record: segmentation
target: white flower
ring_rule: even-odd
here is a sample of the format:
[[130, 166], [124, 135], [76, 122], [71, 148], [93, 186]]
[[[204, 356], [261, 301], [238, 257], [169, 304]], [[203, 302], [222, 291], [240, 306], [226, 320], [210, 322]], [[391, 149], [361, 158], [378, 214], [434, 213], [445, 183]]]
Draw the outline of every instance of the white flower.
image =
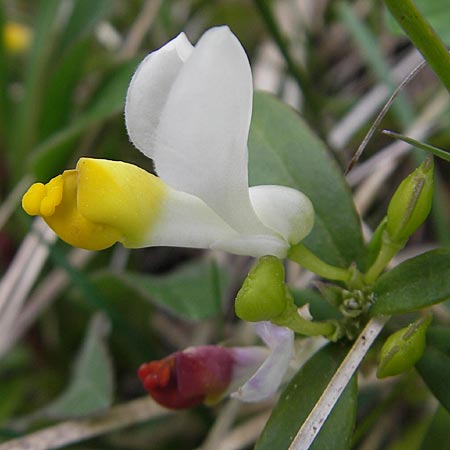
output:
[[226, 26], [207, 30], [194, 48], [183, 33], [146, 57], [139, 66], [131, 81], [126, 99], [125, 116], [128, 133], [135, 146], [154, 161], [158, 178], [132, 165], [120, 162], [81, 158], [75, 170], [65, 172], [45, 185], [38, 183], [32, 186], [23, 199], [24, 210], [33, 215], [42, 215], [49, 225], [66, 241], [73, 245], [91, 249], [105, 248], [119, 241], [128, 247], [171, 246], [219, 249], [234, 253], [254, 256], [271, 255], [285, 257], [289, 248], [304, 238], [312, 230], [314, 215], [311, 203], [305, 195], [294, 189], [281, 186], [264, 186], [248, 187], [248, 157], [247, 144], [252, 108], [252, 81], [249, 63], [241, 44]]

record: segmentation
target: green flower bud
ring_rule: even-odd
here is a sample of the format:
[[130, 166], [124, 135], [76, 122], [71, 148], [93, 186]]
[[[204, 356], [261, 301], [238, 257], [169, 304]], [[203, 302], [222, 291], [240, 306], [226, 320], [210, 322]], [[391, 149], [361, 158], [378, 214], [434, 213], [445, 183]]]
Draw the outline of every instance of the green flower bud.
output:
[[434, 183], [434, 165], [432, 157], [428, 157], [415, 171], [405, 178], [397, 189], [392, 198], [389, 205], [387, 215], [387, 226], [386, 228], [390, 238], [394, 242], [403, 242], [424, 222], [430, 211], [432, 202]]
[[235, 300], [235, 311], [237, 316], [244, 320], [252, 322], [270, 320], [278, 316], [285, 311], [287, 305], [287, 301], [284, 282], [284, 268], [281, 261], [277, 258], [273, 256], [264, 256], [258, 260], [247, 276]]
[[383, 378], [399, 374], [414, 366], [417, 361], [421, 358], [425, 349], [426, 341], [426, 331], [432, 320], [432, 316], [428, 315], [419, 319], [407, 327], [397, 331], [388, 338], [381, 349], [381, 357], [377, 372], [377, 378]]

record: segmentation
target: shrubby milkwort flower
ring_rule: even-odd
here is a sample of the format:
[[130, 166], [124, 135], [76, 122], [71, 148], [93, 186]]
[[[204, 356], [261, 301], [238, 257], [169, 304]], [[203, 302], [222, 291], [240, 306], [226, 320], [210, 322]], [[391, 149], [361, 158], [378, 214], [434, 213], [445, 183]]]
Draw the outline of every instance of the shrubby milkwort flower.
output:
[[[81, 158], [75, 168], [55, 177], [46, 184], [34, 183], [23, 197], [22, 206], [28, 214], [42, 216], [49, 226], [65, 241], [74, 246], [95, 250], [107, 248], [118, 242], [131, 248], [161, 245], [217, 249], [233, 253], [258, 257], [266, 255], [282, 258], [311, 231], [315, 214], [310, 200], [301, 192], [285, 186], [248, 186], [248, 156], [247, 143], [252, 111], [252, 79], [248, 59], [240, 43], [226, 26], [207, 30], [194, 48], [183, 33], [144, 59], [132, 78], [126, 98], [125, 117], [129, 137], [135, 146], [154, 161], [158, 177], [126, 162]], [[173, 408], [188, 407], [203, 402], [209, 402], [233, 391], [236, 397], [245, 401], [259, 401], [273, 394], [281, 383], [293, 355], [294, 331], [266, 322], [260, 322], [254, 325], [267, 347], [229, 348], [209, 346], [192, 348], [140, 366], [139, 375], [145, 387], [158, 402]]]
[[290, 247], [303, 239], [312, 230], [314, 214], [311, 202], [302, 192], [283, 186], [248, 186], [248, 159], [247, 144], [252, 108], [252, 81], [249, 63], [241, 44], [226, 26], [207, 30], [194, 48], [183, 33], [145, 58], [132, 78], [126, 99], [125, 116], [129, 136], [135, 146], [154, 161], [159, 178], [128, 163], [98, 159], [80, 158], [74, 171], [69, 169], [46, 184], [35, 183], [23, 197], [23, 207], [29, 215], [40, 215], [59, 236], [71, 245], [93, 250], [105, 249], [117, 242], [131, 248], [161, 245], [218, 249], [234, 253], [259, 257], [268, 254], [284, 258]]

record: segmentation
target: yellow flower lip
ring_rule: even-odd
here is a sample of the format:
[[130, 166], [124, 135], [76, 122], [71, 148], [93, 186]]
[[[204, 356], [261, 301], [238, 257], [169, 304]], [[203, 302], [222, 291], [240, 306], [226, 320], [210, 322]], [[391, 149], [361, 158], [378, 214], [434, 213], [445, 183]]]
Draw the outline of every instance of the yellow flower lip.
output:
[[30, 215], [40, 215], [47, 223], [63, 240], [71, 245], [91, 250], [100, 250], [111, 246], [118, 241], [129, 247], [138, 246], [149, 233], [158, 217], [166, 191], [164, 183], [156, 177], [133, 165], [121, 162], [87, 158], [81, 158], [75, 170], [68, 170], [54, 178], [46, 184], [38, 183], [33, 184], [22, 198], [23, 209]]
[[22, 202], [23, 209], [30, 215], [40, 215], [44, 217], [48, 217], [53, 215], [57, 206], [61, 203], [63, 195], [63, 185], [64, 187], [63, 175], [59, 175], [51, 180], [45, 185], [41, 183], [36, 183], [32, 185], [23, 197]]

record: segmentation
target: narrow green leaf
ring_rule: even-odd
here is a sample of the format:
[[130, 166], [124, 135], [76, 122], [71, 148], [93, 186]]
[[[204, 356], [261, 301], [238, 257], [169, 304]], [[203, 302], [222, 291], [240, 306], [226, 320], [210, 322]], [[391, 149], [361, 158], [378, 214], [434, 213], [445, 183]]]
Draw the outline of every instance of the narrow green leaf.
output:
[[[450, 6], [448, 0], [415, 0], [415, 4], [429, 22], [441, 39], [448, 45], [450, 45], [450, 29], [448, 25], [450, 22]], [[389, 21], [388, 22], [392, 31], [397, 34], [404, 34], [401, 28], [392, 16], [389, 14]]]
[[111, 2], [108, 0], [98, 0], [94, 1], [88, 0], [74, 0], [72, 11], [63, 33], [59, 41], [59, 50], [62, 54], [66, 48], [74, 43], [83, 36], [89, 33], [97, 23], [111, 12]]
[[19, 407], [27, 403], [27, 398], [32, 392], [28, 377], [24, 376], [9, 379], [5, 376], [0, 385], [0, 396], [1, 400], [0, 405], [0, 424], [4, 424], [19, 408]]
[[450, 414], [444, 407], [439, 407], [436, 412], [421, 445], [420, 450], [448, 450], [450, 439]]
[[[0, 136], [4, 136], [11, 131], [10, 130], [8, 125], [10, 120], [9, 107], [9, 101], [7, 93], [7, 87], [9, 71], [9, 60], [7, 57], [3, 39], [0, 39]], [[0, 3], [0, 30], [4, 29], [5, 24], [4, 3]]]
[[228, 274], [224, 269], [219, 267], [212, 261], [201, 261], [186, 265], [165, 276], [152, 276], [129, 272], [117, 275], [118, 278], [128, 285], [131, 289], [160, 306], [176, 314], [191, 320], [199, 320], [218, 315], [221, 310], [221, 297], [228, 283]]
[[370, 310], [371, 316], [399, 314], [416, 310], [450, 299], [450, 247], [437, 250], [433, 250], [406, 261], [380, 277], [374, 286], [375, 303]]
[[[342, 361], [348, 349], [335, 345], [328, 345], [313, 356], [292, 380], [282, 394], [256, 445], [255, 450], [281, 450], [288, 449], [297, 432], [307, 417]], [[356, 377], [353, 377], [341, 396], [319, 433], [310, 450], [347, 450], [350, 446], [352, 433], [356, 415], [357, 390]]]
[[84, 65], [86, 61], [89, 49], [87, 41], [82, 41], [72, 47], [62, 55], [61, 59], [57, 61], [47, 83], [48, 87], [43, 103], [39, 129], [39, 139], [43, 140], [53, 133], [60, 129], [68, 123], [74, 104], [74, 100], [76, 96], [75, 90], [81, 76]]
[[100, 412], [111, 406], [113, 399], [113, 371], [105, 340], [109, 325], [104, 315], [96, 315], [91, 321], [82, 347], [76, 359], [72, 377], [65, 391], [41, 412], [43, 416], [53, 418], [81, 417]]
[[429, 144], [423, 143], [407, 136], [391, 131], [387, 130], [383, 130], [383, 134], [391, 137], [405, 142], [411, 145], [428, 152], [433, 154], [438, 157], [446, 161], [450, 162], [450, 152], [433, 146]]
[[133, 74], [138, 64], [141, 60], [141, 56], [136, 56], [113, 68], [109, 74], [105, 79], [95, 95], [94, 95], [86, 113], [87, 116], [92, 119], [101, 119], [124, 110], [126, 93]]
[[449, 388], [450, 372], [450, 356], [443, 352], [432, 346], [427, 346], [424, 354], [420, 361], [415, 365], [418, 371], [430, 390], [443, 406], [450, 412], [450, 392]]
[[305, 241], [306, 245], [319, 256], [331, 264], [347, 267], [353, 260], [362, 261], [364, 251], [359, 220], [356, 213], [350, 191], [337, 165], [323, 144], [311, 131], [302, 119], [291, 109], [266, 93], [256, 93], [254, 99], [254, 108], [249, 141], [249, 177], [251, 185], [268, 184], [279, 184], [299, 189], [311, 199], [316, 213], [314, 229]]
[[25, 156], [35, 141], [39, 116], [43, 94], [42, 86], [44, 81], [49, 59], [55, 42], [54, 29], [54, 25], [59, 9], [60, 4], [59, 0], [41, 0], [37, 11], [34, 29], [33, 45], [28, 55], [27, 67], [25, 71], [25, 90], [23, 100], [19, 106], [16, 120], [13, 144], [14, 151], [12, 153], [14, 157], [11, 161], [14, 177], [16, 177], [23, 172], [23, 163]]
[[137, 57], [126, 62], [119, 67], [115, 69], [113, 74], [105, 80], [92, 100], [86, 111], [77, 118], [67, 127], [53, 134], [46, 140], [33, 150], [30, 159], [30, 163], [31, 169], [38, 179], [44, 180], [54, 176], [57, 171], [63, 169], [72, 151], [72, 146], [68, 145], [90, 128], [101, 123], [105, 120], [123, 111], [126, 92], [130, 79], [138, 61]]

